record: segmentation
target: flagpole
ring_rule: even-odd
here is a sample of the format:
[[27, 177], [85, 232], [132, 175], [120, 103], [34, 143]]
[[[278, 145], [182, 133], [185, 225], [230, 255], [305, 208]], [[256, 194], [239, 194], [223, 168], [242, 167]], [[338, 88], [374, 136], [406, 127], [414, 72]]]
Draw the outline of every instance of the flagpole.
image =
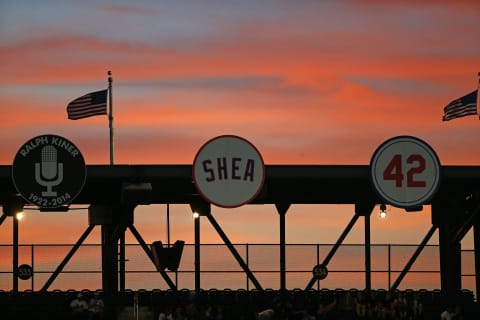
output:
[[480, 72], [477, 73], [478, 79], [477, 96], [477, 102], [476, 100], [477, 106], [476, 104], [477, 109], [477, 113], [479, 116], [479, 121], [480, 119]]
[[109, 125], [110, 145], [110, 165], [114, 165], [114, 146], [113, 131], [114, 133], [113, 124], [113, 117], [112, 96], [112, 81], [113, 83], [112, 77], [112, 73], [109, 69], [108, 73], [108, 83], [109, 103], [109, 115], [108, 117], [109, 121]]

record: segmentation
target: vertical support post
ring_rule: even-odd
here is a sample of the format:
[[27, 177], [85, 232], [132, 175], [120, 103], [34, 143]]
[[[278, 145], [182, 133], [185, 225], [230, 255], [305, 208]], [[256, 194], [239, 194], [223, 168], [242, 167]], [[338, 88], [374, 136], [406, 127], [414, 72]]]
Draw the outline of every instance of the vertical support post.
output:
[[194, 218], [194, 242], [195, 240], [194, 246], [195, 254], [194, 252], [195, 259], [194, 257], [195, 271], [195, 292], [198, 293], [200, 292], [200, 216], [196, 218]]
[[35, 273], [34, 256], [34, 244], [31, 244], [31, 264], [33, 272], [32, 271], [31, 282], [31, 289], [33, 292], [34, 288], [34, 283]]
[[285, 213], [280, 213], [280, 290], [284, 291], [285, 290], [286, 290], [286, 240], [285, 229]]
[[125, 229], [123, 229], [120, 236], [119, 245], [119, 251], [120, 249], [119, 256], [119, 291], [121, 292], [125, 292], [125, 264], [126, 260], [125, 253]]
[[440, 256], [440, 265], [441, 287], [443, 298], [447, 301], [452, 301], [461, 292], [461, 247], [460, 242], [455, 240], [455, 233], [459, 224], [458, 220], [461, 215], [452, 214], [459, 209], [454, 200], [444, 199], [444, 201], [439, 203], [435, 202], [432, 205], [432, 220], [434, 224], [438, 226], [439, 234]]
[[[317, 242], [316, 247], [316, 265], [320, 264], [320, 246]], [[321, 280], [317, 281], [317, 290], [320, 290], [320, 281]]]
[[110, 156], [110, 165], [114, 165], [114, 140], [113, 111], [113, 102], [112, 85], [113, 81], [112, 77], [112, 73], [110, 70], [107, 72], [108, 76], [108, 87], [109, 109], [108, 117], [109, 121], [109, 134]]
[[285, 219], [287, 211], [291, 205], [288, 203], [283, 202], [279, 203], [275, 203], [276, 209], [279, 214], [280, 222], [280, 266], [280, 302], [283, 309], [286, 310], [287, 305], [286, 296], [286, 237], [285, 228], [286, 226]]
[[392, 289], [391, 288], [391, 244], [388, 244], [388, 290]]
[[370, 293], [371, 287], [371, 247], [370, 230], [371, 232], [370, 223], [370, 217], [373, 210], [375, 206], [374, 202], [367, 199], [355, 204], [355, 214], [360, 216], [364, 216], [365, 220], [364, 221], [364, 234], [365, 242], [364, 240], [365, 258], [365, 290]]
[[114, 232], [115, 228], [113, 224], [105, 224], [101, 226], [102, 250], [102, 284], [105, 302], [104, 313], [106, 319], [116, 319], [115, 300], [118, 289], [118, 248], [117, 244], [118, 238], [116, 238]]
[[[246, 263], [248, 269], [249, 267], [249, 246], [247, 242], [246, 244]], [[249, 288], [249, 278], [247, 273], [246, 275], [246, 289], [248, 292]]]
[[166, 209], [166, 217], [167, 231], [166, 229], [167, 237], [167, 246], [169, 249], [170, 245], [170, 207], [168, 203], [167, 202]]
[[480, 301], [480, 218], [477, 217], [473, 227], [474, 233], [474, 249], [475, 273], [476, 293], [476, 297], [477, 301]]
[[450, 236], [452, 230], [447, 225], [439, 226], [440, 261], [441, 281], [441, 288], [445, 299], [449, 300], [453, 300], [460, 291], [461, 289], [461, 252], [460, 243], [453, 243]]
[[15, 215], [12, 216], [13, 222], [13, 266], [12, 264], [13, 270], [13, 290], [14, 292], [18, 292], [18, 237], [19, 239], [18, 230], [18, 220]]
[[364, 218], [365, 218], [365, 288], [367, 292], [371, 292], [371, 243], [370, 230], [371, 232], [370, 223], [370, 214], [366, 214]]
[[280, 218], [280, 276], [280, 291], [286, 291], [286, 244], [285, 223], [285, 218], [288, 208], [289, 210], [290, 204], [288, 203], [275, 203], [276, 208]]

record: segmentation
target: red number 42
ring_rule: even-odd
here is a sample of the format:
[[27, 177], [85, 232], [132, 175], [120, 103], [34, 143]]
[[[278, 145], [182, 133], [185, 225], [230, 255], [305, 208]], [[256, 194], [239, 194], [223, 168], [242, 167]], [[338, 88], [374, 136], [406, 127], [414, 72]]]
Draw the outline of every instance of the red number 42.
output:
[[[421, 155], [417, 154], [411, 154], [406, 160], [407, 164], [413, 164], [413, 166], [408, 170], [406, 174], [407, 178], [407, 187], [426, 187], [426, 181], [416, 180], [414, 179], [414, 175], [421, 173], [425, 170], [426, 164], [425, 158]], [[383, 173], [383, 180], [395, 180], [395, 187], [402, 187], [403, 185], [404, 176], [402, 164], [402, 155], [396, 153], [393, 157], [389, 164], [386, 167]]]

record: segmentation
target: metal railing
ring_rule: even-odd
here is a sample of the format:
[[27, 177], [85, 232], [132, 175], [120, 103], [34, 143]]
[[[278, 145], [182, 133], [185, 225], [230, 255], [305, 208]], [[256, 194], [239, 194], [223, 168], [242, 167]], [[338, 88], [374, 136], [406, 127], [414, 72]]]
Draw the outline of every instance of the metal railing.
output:
[[[254, 287], [225, 244], [201, 244], [200, 264], [201, 287], [205, 289], [239, 289], [252, 290]], [[49, 290], [87, 289], [92, 290], [100, 289], [102, 284], [101, 261], [101, 244], [83, 244], [67, 264], [61, 273], [50, 286]], [[328, 288], [357, 288], [361, 289], [365, 287], [365, 257], [363, 244], [342, 244], [328, 265], [328, 276], [314, 285], [315, 289]], [[19, 291], [31, 290], [36, 291], [41, 289], [73, 245], [67, 244], [21, 244], [19, 248], [19, 265], [26, 264], [31, 266], [33, 270], [32, 276], [26, 280], [19, 280]], [[417, 247], [416, 245], [396, 244], [374, 244], [370, 246], [371, 254], [371, 274], [372, 288], [389, 289], [401, 272]], [[286, 244], [286, 285], [288, 289], [304, 288], [311, 279], [313, 267], [321, 262], [334, 244]], [[234, 244], [235, 248], [264, 288], [278, 289], [280, 285], [279, 244]], [[125, 288], [135, 290], [169, 289], [167, 285], [139, 244], [126, 244], [125, 249]], [[439, 245], [427, 245], [400, 284], [399, 289], [422, 289], [433, 290], [440, 288]], [[179, 269], [175, 272], [166, 270], [168, 274], [178, 288], [194, 289], [194, 244], [185, 244]], [[12, 245], [0, 245], [0, 290], [12, 290], [13, 277], [12, 256]], [[462, 288], [475, 291], [474, 250], [462, 250]]]

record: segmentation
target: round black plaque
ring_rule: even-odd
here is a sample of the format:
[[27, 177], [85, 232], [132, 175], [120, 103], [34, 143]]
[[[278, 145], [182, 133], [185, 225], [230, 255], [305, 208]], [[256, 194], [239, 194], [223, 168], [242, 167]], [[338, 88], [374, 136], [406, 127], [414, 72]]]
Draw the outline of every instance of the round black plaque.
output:
[[33, 138], [25, 143], [19, 150], [16, 155], [12, 167], [12, 177], [15, 187], [20, 195], [28, 202], [43, 208], [55, 208], [69, 204], [81, 191], [85, 182], [86, 176], [86, 168], [84, 159], [79, 149], [70, 141], [63, 137], [55, 135], [42, 135]]
[[326, 278], [328, 274], [328, 270], [326, 266], [322, 264], [319, 264], [315, 266], [312, 271], [313, 277], [317, 280], [322, 280]]
[[33, 274], [33, 269], [30, 265], [26, 264], [21, 264], [23, 265], [18, 266], [18, 278], [20, 278], [22, 280], [27, 280], [31, 278]]

